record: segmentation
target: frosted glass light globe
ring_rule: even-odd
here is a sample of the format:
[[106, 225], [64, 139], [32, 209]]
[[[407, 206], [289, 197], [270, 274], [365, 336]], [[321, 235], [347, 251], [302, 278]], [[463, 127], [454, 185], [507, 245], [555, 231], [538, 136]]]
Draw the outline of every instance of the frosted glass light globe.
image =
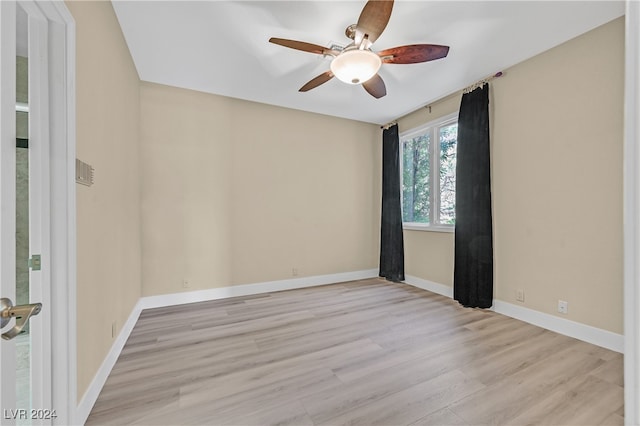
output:
[[374, 76], [378, 71], [382, 63], [381, 58], [376, 54], [369, 50], [360, 50], [356, 48], [350, 50], [346, 50], [332, 60], [330, 67], [333, 74], [342, 81], [349, 84], [360, 84], [365, 82]]

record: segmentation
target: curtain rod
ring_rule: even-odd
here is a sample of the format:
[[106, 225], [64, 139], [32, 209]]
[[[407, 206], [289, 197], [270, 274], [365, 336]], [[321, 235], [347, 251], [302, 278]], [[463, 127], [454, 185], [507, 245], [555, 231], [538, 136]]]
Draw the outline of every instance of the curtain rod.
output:
[[[468, 93], [478, 87], [480, 87], [492, 80], [501, 77], [505, 74], [501, 71], [500, 71], [492, 75], [476, 82], [469, 86], [465, 87], [462, 91], [464, 93]], [[409, 115], [419, 110], [417, 109], [403, 116], [384, 125], [380, 126], [381, 129], [386, 130], [392, 126], [398, 123], [400, 119]], [[424, 108], [428, 108], [430, 113], [432, 104], [424, 106]], [[453, 95], [453, 93], [436, 101], [436, 103], [443, 99]]]
[[500, 71], [495, 74], [478, 81], [471, 85], [463, 89], [463, 93], [469, 93], [479, 87], [481, 87], [485, 84], [494, 79], [503, 76], [503, 73], [504, 72]]
[[393, 126], [393, 125], [397, 124], [397, 120], [395, 121], [393, 121], [382, 126], [381, 125], [381, 129], [386, 130]]

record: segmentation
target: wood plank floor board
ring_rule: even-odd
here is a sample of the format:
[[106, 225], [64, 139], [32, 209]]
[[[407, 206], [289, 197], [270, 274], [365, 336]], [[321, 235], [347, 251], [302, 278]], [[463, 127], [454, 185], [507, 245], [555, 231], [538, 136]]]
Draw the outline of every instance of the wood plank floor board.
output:
[[314, 317], [303, 324], [297, 323], [290, 326], [265, 332], [255, 338], [258, 345], [265, 349], [274, 346], [280, 345], [307, 338], [320, 339], [327, 336], [334, 335], [338, 333], [360, 333], [363, 328], [363, 322], [368, 325], [367, 330], [370, 327], [378, 327], [385, 332], [394, 322], [381, 315], [379, 311], [373, 310], [365, 311], [361, 311], [356, 314], [346, 314], [323, 318]]
[[[523, 411], [575, 376], [588, 374], [604, 362], [598, 358], [569, 348], [555, 353], [550, 356], [490, 385], [480, 393], [472, 395], [448, 407], [456, 414], [472, 424], [476, 423], [494, 425], [508, 424]], [[505, 393], [505, 388], [510, 391]], [[612, 410], [618, 409], [617, 405]]]
[[[299, 401], [295, 400], [291, 400], [279, 405], [270, 406], [260, 410], [248, 413], [244, 413], [228, 417], [220, 418], [216, 416], [211, 417], [211, 424], [233, 425], [256, 426], [261, 426], [267, 424], [272, 424], [280, 426], [313, 426], [313, 423]], [[193, 424], [197, 425], [200, 424], [197, 419]]]
[[[397, 346], [384, 352], [373, 353], [365, 359], [353, 360], [332, 371], [344, 382], [348, 382], [375, 374], [388, 374], [385, 369], [404, 367], [411, 369], [411, 362], [430, 363], [434, 368], [445, 367], [451, 367], [464, 365], [472, 361], [482, 360], [484, 356], [478, 351], [471, 354], [466, 351], [456, 350], [462, 345], [473, 344], [473, 338], [477, 336], [470, 332], [461, 331], [455, 334], [450, 334], [439, 339], [433, 343], [428, 340], [421, 340]], [[378, 340], [373, 336], [373, 342]]]
[[[412, 347], [417, 347], [435, 357], [441, 357], [443, 363], [456, 360], [457, 365], [464, 365], [469, 362], [482, 360], [487, 355], [496, 355], [518, 343], [512, 339], [519, 331], [524, 330], [528, 332], [539, 333], [544, 331], [520, 322], [509, 327], [499, 323], [492, 329], [473, 332], [464, 327], [457, 329], [450, 327], [443, 328], [436, 333], [423, 334], [418, 337], [414, 335], [411, 340], [395, 341], [393, 347], [402, 352], [410, 352]], [[457, 350], [462, 346], [474, 346], [474, 352]], [[385, 347], [387, 346], [374, 335], [373, 340]]]
[[[252, 413], [289, 400], [298, 400], [317, 392], [332, 389], [340, 385], [339, 381], [329, 370], [322, 368], [317, 368], [313, 370], [308, 369], [293, 376], [280, 378], [276, 377], [269, 381], [263, 380], [256, 381], [251, 388], [244, 389], [236, 387], [231, 391], [224, 391], [219, 393], [213, 392], [209, 396], [209, 388], [204, 392], [190, 392], [188, 388], [181, 389], [180, 407], [182, 411], [193, 413], [231, 417], [235, 414], [243, 415], [248, 413]], [[217, 387], [225, 387], [226, 380], [221, 380], [217, 383]], [[251, 401], [251, 405], [247, 406], [245, 401]]]
[[[184, 351], [162, 351], [165, 355], [164, 359], [156, 354], [146, 362], [142, 359], [135, 359], [130, 362], [118, 362], [109, 379], [110, 386], [104, 389], [106, 396], [111, 390], [125, 394], [129, 392], [134, 393], [140, 388], [145, 389], [145, 381], [131, 382], [129, 375], [133, 374], [152, 381], [167, 379], [176, 376], [179, 384], [183, 381], [189, 381], [194, 368], [210, 366], [212, 358], [217, 354], [224, 352], [219, 361], [224, 360], [231, 363], [240, 356], [246, 356], [251, 353], [258, 354], [259, 352], [254, 342], [249, 341], [241, 345], [227, 346], [223, 348], [211, 347], [204, 347], [184, 356]], [[119, 389], [118, 384], [127, 384], [126, 389]]]
[[485, 357], [474, 359], [460, 368], [464, 373], [486, 384], [494, 383], [504, 378], [508, 377], [533, 364], [548, 357], [554, 352], [572, 344], [568, 339], [545, 330], [541, 330], [525, 341], [518, 341], [508, 348], [490, 353]]
[[[379, 346], [370, 341], [360, 340], [314, 352], [309, 353], [296, 358], [270, 364], [260, 365], [250, 369], [240, 371], [208, 380], [201, 380], [181, 387], [181, 392], [186, 395], [193, 394], [212, 396], [211, 400], [243, 392], [248, 392], [255, 388], [261, 388], [285, 379], [293, 378], [310, 371], [320, 370], [335, 379], [334, 385], [340, 384], [331, 371], [332, 365], [339, 365], [347, 358], [372, 351], [378, 351], [382, 350]], [[215, 386], [221, 384], [225, 386]]]
[[[171, 357], [171, 352], [166, 353], [167, 357], [165, 363], [144, 364], [147, 358], [141, 358], [130, 363], [119, 363], [129, 372], [137, 370], [152, 380], [160, 379], [168, 369], [176, 378], [172, 385], [180, 385], [185, 382], [227, 375], [233, 372], [252, 368], [256, 366], [270, 364], [300, 357], [310, 353], [318, 353], [324, 348], [329, 348], [356, 340], [361, 333], [358, 329], [345, 335], [343, 330], [322, 340], [305, 338], [298, 341], [296, 345], [286, 345], [273, 348], [269, 351], [253, 350], [245, 352], [242, 357], [237, 356], [237, 351], [230, 351], [215, 357], [216, 362], [212, 363], [212, 355], [206, 353], [202, 356], [195, 356], [198, 352], [182, 358]], [[130, 380], [129, 376], [114, 374], [109, 379], [113, 385]], [[128, 387], [128, 392], [136, 392], [139, 387], [144, 387], [144, 383], [134, 383]], [[114, 372], [120, 372], [114, 366]], [[220, 352], [220, 348], [216, 348], [216, 352]], [[210, 342], [215, 344], [215, 339]]]
[[416, 363], [411, 363], [411, 368], [407, 368], [407, 364], [401, 364], [387, 372], [389, 374], [377, 374], [339, 385], [331, 389], [322, 392], [318, 392], [309, 397], [302, 399], [302, 402], [315, 424], [322, 424], [337, 416], [341, 416], [353, 411], [358, 411], [360, 407], [373, 403], [402, 390], [435, 378], [450, 371], [450, 367], [444, 366], [435, 366], [428, 362]]
[[593, 375], [603, 380], [621, 387], [624, 385], [624, 380], [623, 357], [619, 356], [607, 362], [601, 366], [596, 369], [592, 374]]
[[91, 413], [91, 417], [86, 424], [113, 424], [116, 418], [115, 424], [130, 424], [142, 417], [147, 413], [151, 413], [168, 405], [178, 404], [180, 396], [179, 388], [164, 387], [160, 389], [149, 390], [132, 395], [128, 395], [124, 399], [121, 395], [111, 396], [109, 401], [103, 401], [95, 406]]
[[320, 307], [310, 308], [310, 311], [317, 315], [318, 317], [333, 316], [346, 313], [354, 313], [375, 310], [380, 312], [399, 304], [404, 301], [410, 300], [414, 296], [410, 294], [404, 294], [400, 296], [396, 295], [376, 295], [375, 297], [359, 296], [353, 300], [345, 301]]
[[541, 424], [558, 425], [623, 424], [622, 355], [485, 310], [463, 308], [448, 298], [409, 286], [377, 279], [370, 279], [330, 285], [145, 310], [141, 314], [88, 419], [87, 425], [326, 425], [349, 424], [420, 425]]
[[[623, 392], [622, 388], [602, 380], [592, 375], [588, 375], [575, 378], [546, 395], [511, 421], [515, 424], [547, 424], [552, 420], [561, 424], [606, 424], [610, 423], [617, 424], [618, 418], [610, 418], [609, 410], [622, 406]], [[590, 402], [585, 407], [585, 401]]]
[[386, 348], [397, 349], [403, 349], [414, 346], [428, 346], [436, 351], [439, 347], [447, 347], [457, 342], [460, 343], [468, 340], [473, 337], [473, 332], [461, 327], [456, 328], [440, 327], [436, 329], [430, 329], [426, 326], [424, 330], [416, 329], [409, 329], [404, 332], [396, 332], [393, 328], [388, 331], [384, 330], [381, 332], [375, 332], [371, 337], [375, 342]]
[[356, 410], [350, 410], [339, 416], [333, 417], [320, 424], [329, 425], [339, 424], [362, 425], [377, 425], [410, 424], [424, 417], [430, 411], [434, 412], [466, 396], [474, 393], [484, 388], [484, 385], [467, 377], [458, 370], [453, 370], [386, 396], [361, 406]]
[[148, 342], [140, 343], [128, 341], [125, 347], [128, 350], [123, 350], [121, 355], [122, 359], [146, 357], [155, 353], [159, 350], [169, 350], [187, 347], [196, 348], [215, 340], [219, 346], [223, 347], [241, 344], [248, 341], [256, 341], [250, 335], [244, 334], [233, 334], [226, 336], [212, 336], [205, 332], [194, 331], [189, 325], [176, 332], [169, 328], [166, 334], [161, 337], [156, 337], [152, 343]]
[[[201, 330], [198, 334], [212, 339], [221, 338], [228, 336], [249, 335], [255, 335], [267, 330], [274, 329], [289, 324], [297, 324], [299, 321], [313, 318], [314, 314], [305, 308], [297, 311], [281, 313], [276, 313], [266, 316], [260, 316], [256, 318], [236, 318], [232, 316], [225, 317], [223, 321], [212, 321], [207, 327], [201, 322], [191, 325], [191, 330]], [[169, 338], [162, 335], [162, 338]]]
[[432, 413], [426, 415], [410, 425], [411, 426], [434, 425], [461, 426], [466, 426], [467, 424], [465, 421], [446, 408], [444, 408]]
[[417, 360], [432, 353], [431, 349], [417, 347], [404, 350], [397, 350], [385, 349], [367, 354], [361, 354], [345, 361], [339, 365], [332, 369], [333, 372], [344, 384], [385, 370], [389, 368], [393, 368], [406, 362]]
[[[300, 398], [303, 393], [302, 389], [306, 389], [309, 384], [319, 380], [327, 383], [332, 387], [339, 386], [340, 382], [325, 365], [313, 368], [307, 365], [302, 365], [298, 368], [284, 369], [280, 366], [273, 367], [269, 366], [259, 367], [225, 376], [184, 385], [180, 389], [183, 396], [181, 400], [181, 406], [190, 406], [207, 402], [211, 405], [222, 406], [226, 403], [222, 400], [229, 397], [237, 399], [260, 395], [280, 397], [284, 394], [285, 389], [291, 388], [295, 398]], [[321, 388], [317, 387], [309, 389], [312, 394]], [[272, 391], [277, 390], [277, 394]]]

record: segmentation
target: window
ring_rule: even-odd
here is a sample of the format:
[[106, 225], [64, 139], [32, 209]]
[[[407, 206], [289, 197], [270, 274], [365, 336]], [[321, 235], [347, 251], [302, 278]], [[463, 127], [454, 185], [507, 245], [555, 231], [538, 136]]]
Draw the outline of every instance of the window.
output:
[[401, 180], [403, 225], [405, 229], [452, 230], [455, 223], [455, 182], [457, 127], [457, 112], [400, 135]]

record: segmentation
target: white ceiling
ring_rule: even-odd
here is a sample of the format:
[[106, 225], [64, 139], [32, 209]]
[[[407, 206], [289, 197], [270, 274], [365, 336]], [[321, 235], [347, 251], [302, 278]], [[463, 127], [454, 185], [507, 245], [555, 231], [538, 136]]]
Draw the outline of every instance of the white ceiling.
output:
[[384, 124], [486, 77], [551, 48], [624, 14], [624, 1], [406, 1], [398, 0], [395, 4], [388, 26], [372, 48], [377, 51], [397, 46], [420, 43], [450, 45], [449, 57], [428, 63], [407, 65], [383, 64], [380, 73], [386, 84], [388, 94], [380, 99], [372, 98], [362, 87], [349, 85], [334, 79], [306, 93], [297, 90], [309, 80], [329, 69], [329, 60], [320, 56], [275, 45], [268, 42], [269, 37], [289, 38], [326, 46], [333, 44], [347, 45], [350, 41], [344, 34], [345, 28], [357, 20], [366, 1], [114, 1], [113, 5], [141, 80], [269, 104], [378, 124]]

